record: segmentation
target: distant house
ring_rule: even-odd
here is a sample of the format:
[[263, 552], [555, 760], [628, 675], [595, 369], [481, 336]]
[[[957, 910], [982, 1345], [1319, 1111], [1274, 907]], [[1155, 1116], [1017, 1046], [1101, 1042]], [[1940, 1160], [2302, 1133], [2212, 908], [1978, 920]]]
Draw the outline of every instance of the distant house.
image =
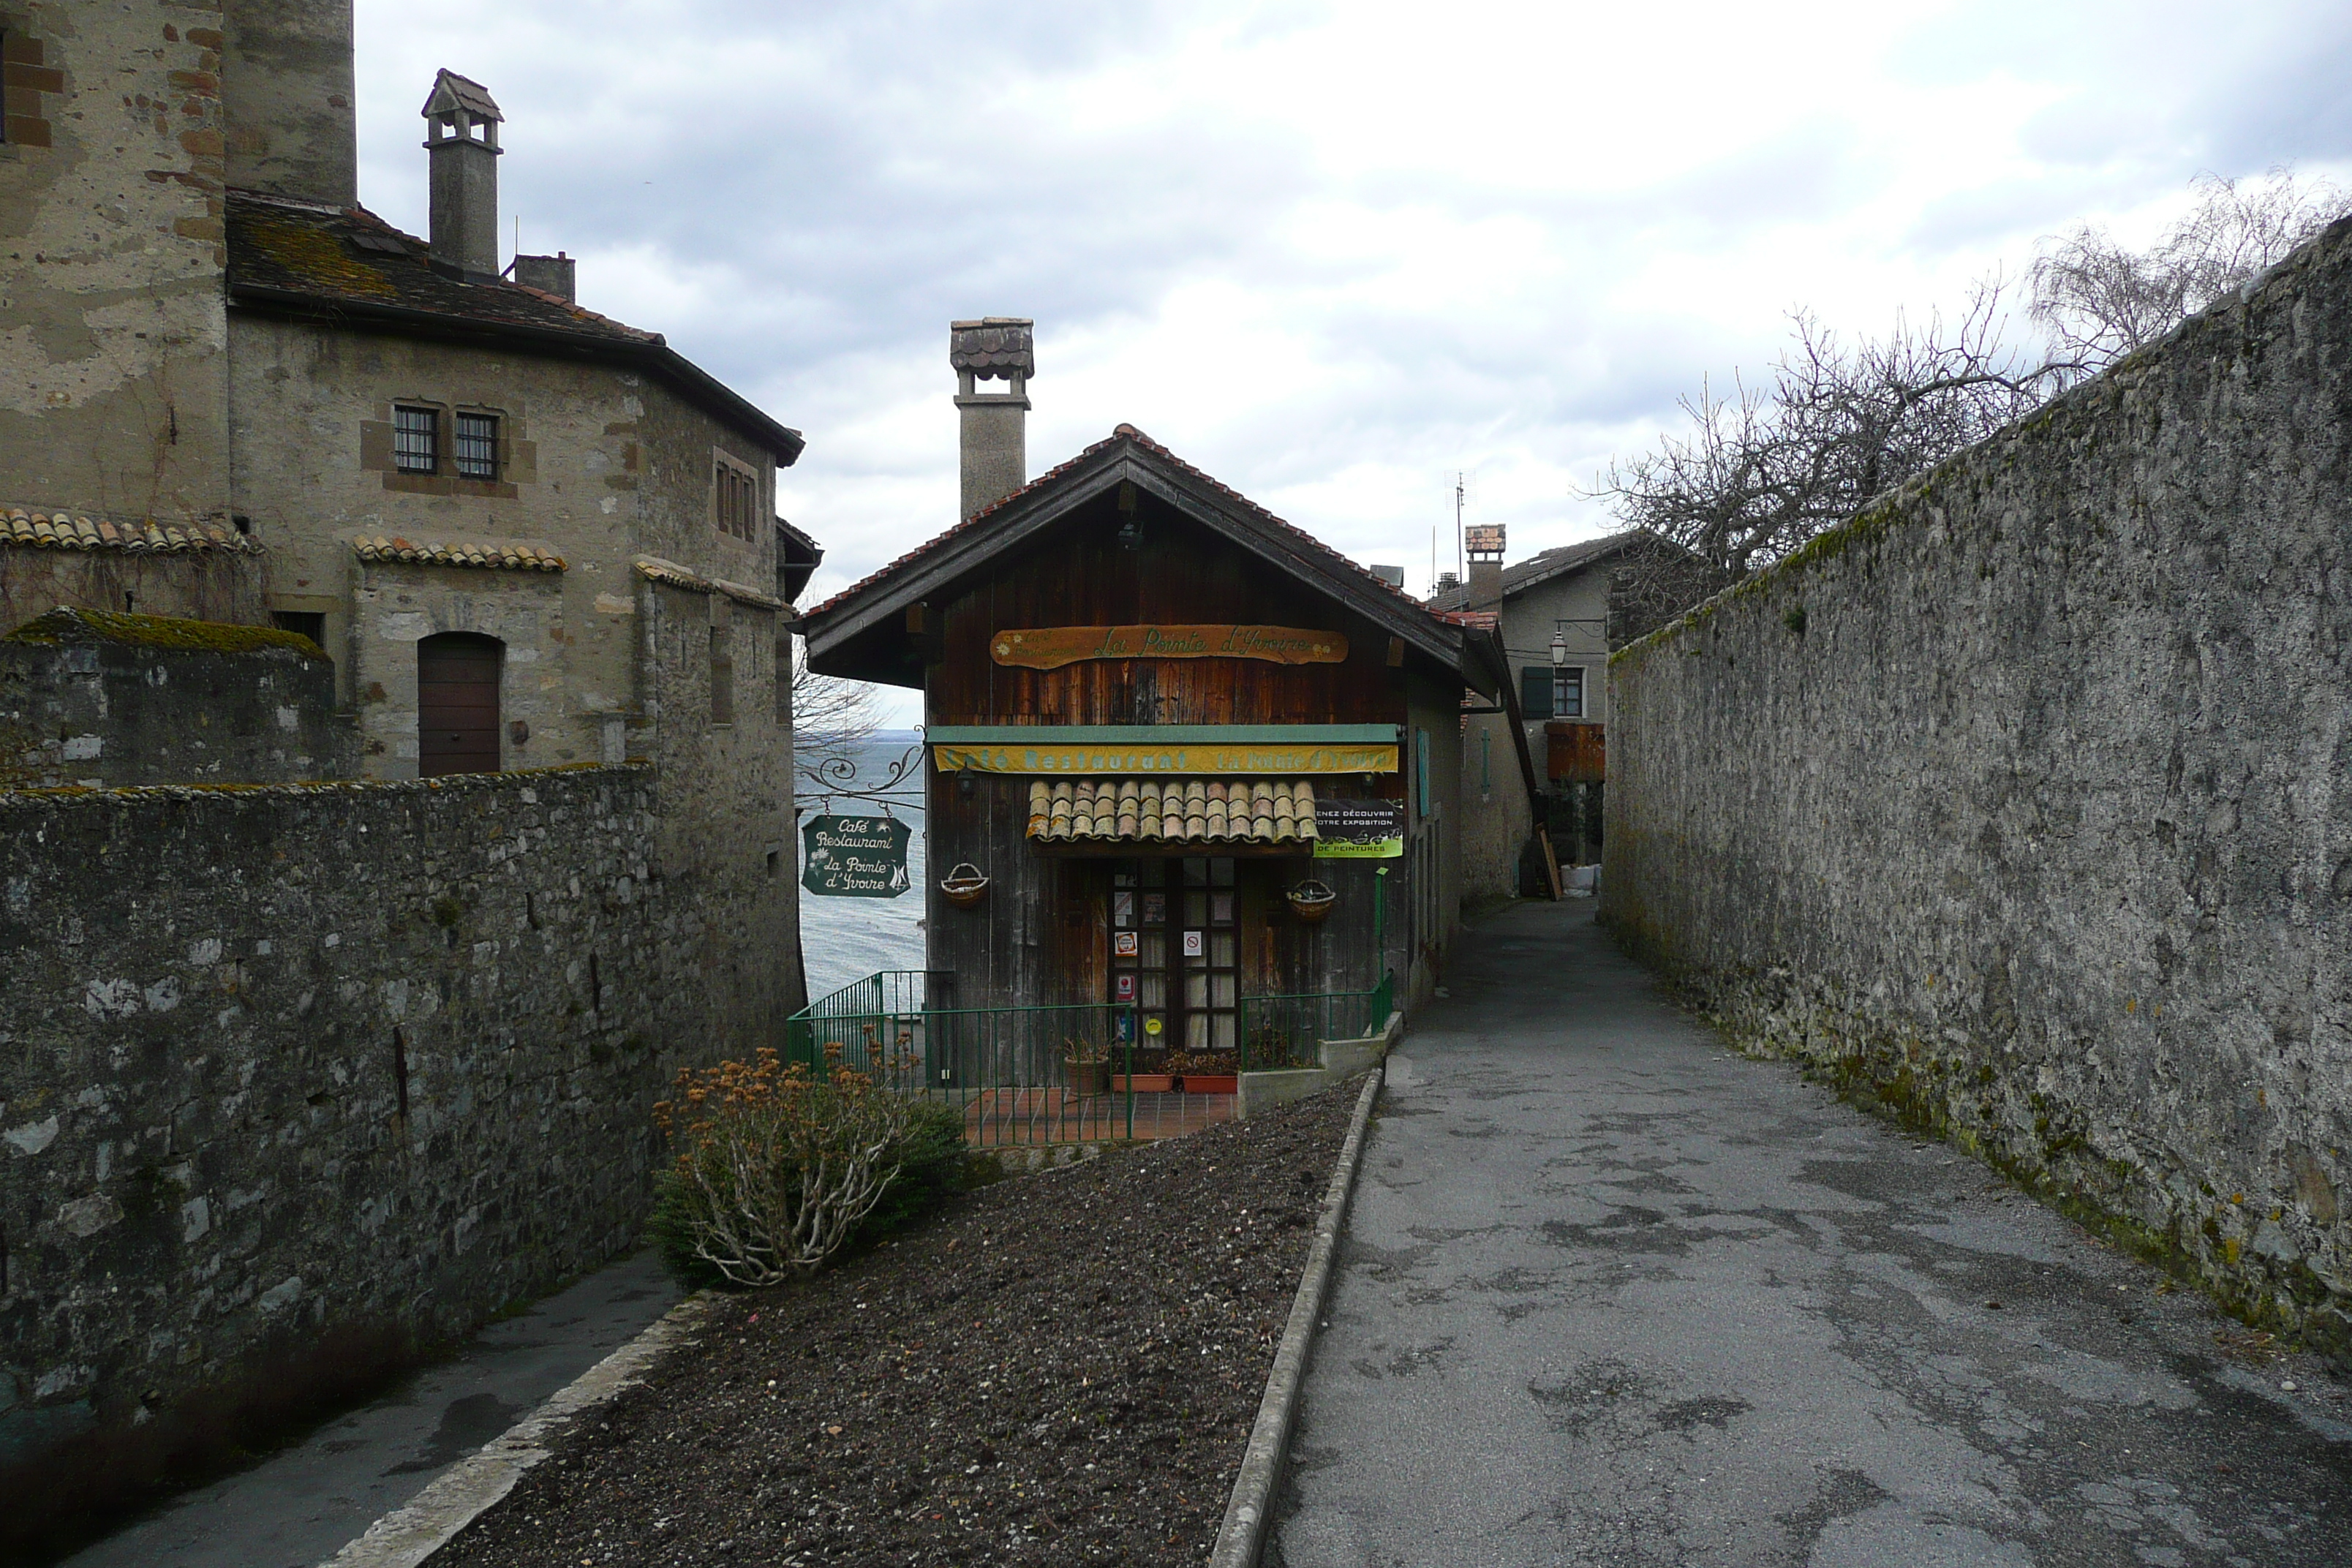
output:
[[1654, 535], [1636, 530], [1548, 550], [1514, 565], [1501, 565], [1499, 547], [1491, 561], [1472, 560], [1469, 582], [1432, 595], [1431, 608], [1446, 613], [1490, 613], [1497, 619], [1528, 742], [1546, 790], [1546, 820], [1558, 858], [1567, 866], [1598, 861], [1606, 744], [1612, 578], [1636, 553], [1656, 546]]

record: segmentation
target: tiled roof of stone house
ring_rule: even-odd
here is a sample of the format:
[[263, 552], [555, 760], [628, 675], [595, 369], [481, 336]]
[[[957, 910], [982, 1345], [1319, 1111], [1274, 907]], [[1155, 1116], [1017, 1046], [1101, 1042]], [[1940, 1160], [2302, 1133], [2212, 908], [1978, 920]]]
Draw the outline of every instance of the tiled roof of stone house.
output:
[[799, 432], [782, 426], [667, 345], [663, 335], [627, 325], [551, 293], [510, 281], [471, 282], [432, 266], [426, 243], [393, 226], [362, 207], [344, 207], [236, 190], [227, 196], [230, 298], [236, 305], [413, 334], [500, 339], [518, 346], [622, 360], [653, 372], [707, 411], [760, 439], [782, 465], [795, 461], [804, 443]]
[[396, 536], [362, 536], [352, 541], [353, 552], [365, 562], [394, 562], [553, 573], [565, 571], [568, 563], [562, 556], [530, 544], [485, 541], [420, 542]]
[[[1549, 580], [1628, 549], [1650, 535], [1645, 530], [1634, 529], [1546, 551], [1502, 571], [1502, 594], [1507, 599]], [[1427, 603], [1433, 611], [1459, 611], [1468, 605], [1469, 589], [1465, 585], [1432, 596]]]
[[39, 549], [169, 554], [216, 552], [258, 555], [264, 549], [258, 541], [221, 525], [210, 523], [118, 522], [65, 512], [0, 507], [0, 543]]

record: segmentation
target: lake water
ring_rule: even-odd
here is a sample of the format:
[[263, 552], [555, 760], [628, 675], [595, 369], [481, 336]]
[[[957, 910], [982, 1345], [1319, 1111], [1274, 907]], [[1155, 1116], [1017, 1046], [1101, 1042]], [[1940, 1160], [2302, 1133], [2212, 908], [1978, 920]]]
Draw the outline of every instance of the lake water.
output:
[[828, 805], [821, 785], [796, 779], [800, 820], [816, 815], [894, 816], [911, 825], [908, 890], [894, 899], [820, 897], [803, 889], [801, 900], [803, 945], [810, 997], [814, 1000], [877, 971], [922, 968], [924, 961], [925, 848], [920, 784], [922, 774], [919, 738], [913, 731], [881, 733], [852, 753], [856, 771], [849, 787], [873, 787], [887, 781], [892, 765], [912, 750], [909, 778], [887, 803], [835, 795]]

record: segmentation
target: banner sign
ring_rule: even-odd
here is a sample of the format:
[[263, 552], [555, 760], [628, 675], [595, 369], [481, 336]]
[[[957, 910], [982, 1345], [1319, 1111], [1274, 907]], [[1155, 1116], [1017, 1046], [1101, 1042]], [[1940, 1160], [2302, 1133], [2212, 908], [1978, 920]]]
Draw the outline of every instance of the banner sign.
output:
[[886, 817], [817, 816], [803, 824], [803, 885], [812, 895], [894, 899], [909, 889], [908, 849], [911, 829], [907, 823]]
[[1339, 633], [1269, 626], [1233, 625], [1182, 625], [1055, 627], [1001, 631], [992, 641], [992, 656], [997, 664], [1045, 670], [1082, 661], [1108, 659], [1238, 658], [1287, 665], [1344, 662], [1349, 651], [1348, 638]]
[[942, 772], [971, 771], [988, 773], [1098, 775], [1105, 774], [1284, 775], [1396, 772], [1398, 749], [1394, 743], [1160, 745], [1139, 744], [933, 744], [934, 764]]
[[1404, 852], [1404, 805], [1402, 801], [1319, 798], [1316, 802], [1317, 839], [1313, 854], [1315, 858], [1401, 858]]

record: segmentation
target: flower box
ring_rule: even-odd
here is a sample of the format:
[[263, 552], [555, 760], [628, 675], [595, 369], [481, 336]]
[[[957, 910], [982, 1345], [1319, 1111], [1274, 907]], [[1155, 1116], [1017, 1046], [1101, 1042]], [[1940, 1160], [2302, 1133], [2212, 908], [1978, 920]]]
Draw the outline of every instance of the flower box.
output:
[[1181, 1091], [1190, 1094], [1234, 1094], [1238, 1090], [1238, 1075], [1234, 1073], [1188, 1073], [1181, 1076]]
[[1137, 1092], [1170, 1092], [1174, 1089], [1175, 1079], [1171, 1074], [1140, 1074], [1131, 1075], [1115, 1074], [1111, 1076], [1112, 1093]]

